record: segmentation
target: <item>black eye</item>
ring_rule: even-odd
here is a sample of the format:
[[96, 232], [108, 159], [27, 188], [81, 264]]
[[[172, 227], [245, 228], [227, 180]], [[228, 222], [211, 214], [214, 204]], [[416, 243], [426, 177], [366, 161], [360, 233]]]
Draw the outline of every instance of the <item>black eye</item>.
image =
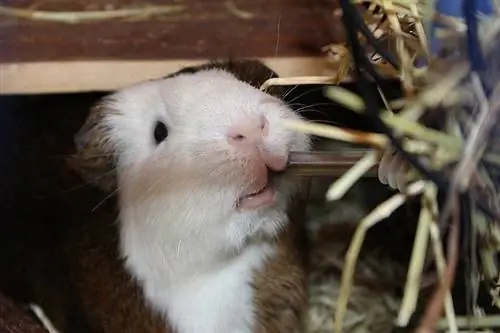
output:
[[168, 135], [168, 131], [167, 127], [163, 122], [159, 121], [155, 124], [154, 133], [154, 139], [157, 145], [158, 144], [159, 144], [166, 139]]

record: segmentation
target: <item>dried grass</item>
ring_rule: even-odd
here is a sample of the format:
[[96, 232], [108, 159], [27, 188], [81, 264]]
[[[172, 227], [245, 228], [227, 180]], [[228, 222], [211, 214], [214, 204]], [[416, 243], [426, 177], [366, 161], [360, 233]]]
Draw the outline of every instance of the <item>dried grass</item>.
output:
[[[387, 77], [396, 77], [401, 80], [405, 95], [404, 101], [386, 101], [386, 107], [381, 114], [381, 120], [402, 138], [403, 147], [425, 161], [432, 170], [439, 171], [445, 166], [452, 165], [450, 198], [440, 213], [437, 208], [435, 183], [418, 179], [418, 174], [413, 173], [409, 178], [414, 180], [403, 193], [399, 193], [382, 203], [360, 221], [342, 262], [341, 282], [330, 280], [311, 289], [314, 312], [309, 313], [309, 318], [317, 318], [307, 332], [319, 332], [324, 326], [336, 333], [344, 332], [347, 326], [354, 331], [359, 321], [367, 321], [366, 317], [348, 316], [350, 321], [344, 321], [352, 307], [367, 307], [365, 315], [378, 316], [370, 313], [371, 305], [359, 304], [360, 299], [369, 299], [373, 294], [367, 289], [354, 289], [358, 298], [352, 298], [354, 269], [363, 263], [357, 260], [367, 232], [371, 227], [391, 214], [411, 196], [421, 195], [422, 204], [415, 241], [405, 283], [403, 299], [399, 303], [390, 298], [382, 298], [381, 302], [387, 302], [386, 308], [393, 308], [397, 326], [405, 326], [414, 312], [419, 298], [426, 255], [429, 251], [433, 253], [440, 281], [423, 318], [420, 332], [442, 329], [453, 333], [469, 327], [491, 328], [500, 326], [500, 317], [476, 315], [473, 319], [455, 317], [453, 300], [449, 290], [457, 258], [452, 246], [448, 248], [448, 263], [445, 259], [445, 251], [441, 241], [440, 228], [444, 216], [452, 216], [455, 224], [458, 220], [455, 199], [458, 192], [468, 192], [490, 204], [489, 208], [500, 216], [496, 179], [478, 162], [488, 162], [492, 169], [500, 164], [500, 152], [487, 150], [485, 133], [493, 124], [500, 105], [497, 92], [488, 101], [466, 63], [455, 63], [442, 79], [436, 80], [437, 74], [445, 74], [435, 70], [443, 64], [429, 59], [426, 27], [434, 16], [434, 1], [412, 0], [356, 0], [355, 3], [368, 2], [372, 4], [363, 14], [363, 18], [374, 34], [398, 59], [401, 68], [397, 70], [390, 66], [369, 47], [365, 38], [360, 37], [378, 71]], [[327, 200], [339, 200], [376, 163], [382, 151], [389, 148], [389, 140], [385, 135], [348, 130], [329, 125], [314, 124], [302, 121], [289, 121], [285, 124], [294, 130], [339, 141], [367, 145], [372, 147], [360, 161], [334, 183], [327, 192]], [[0, 5], [0, 15], [17, 18], [74, 24], [112, 19], [134, 19], [182, 12], [185, 6], [173, 5], [99, 11], [71, 12], [54, 12], [31, 9], [23, 9]], [[488, 280], [498, 279], [498, 268], [494, 257], [500, 249], [500, 227], [476, 207], [473, 207], [472, 228], [487, 242], [479, 249], [483, 269], [479, 274]], [[262, 91], [274, 85], [335, 84], [351, 79], [352, 57], [346, 45], [328, 45], [323, 48], [338, 69], [334, 77], [305, 77], [270, 79], [261, 86]], [[338, 87], [330, 87], [325, 95], [355, 112], [364, 112], [364, 103], [361, 98]], [[440, 115], [448, 124], [447, 130], [439, 131], [428, 127], [419, 120], [429, 109], [444, 104], [450, 112]], [[500, 22], [492, 19], [482, 35], [487, 47], [500, 30]], [[472, 104], [479, 108], [479, 116], [470, 113], [470, 103], [464, 102], [463, 91], [472, 91], [476, 99]], [[229, 0], [226, 5], [244, 19], [251, 14], [238, 10]], [[492, 302], [500, 307], [499, 289], [491, 289]], [[417, 58], [431, 61], [429, 66], [417, 66]], [[382, 14], [374, 12], [377, 5], [387, 16], [387, 21], [382, 21]], [[454, 42], [461, 36], [452, 34], [445, 36]], [[457, 233], [451, 232], [451, 245], [456, 241]], [[464, 126], [469, 129], [464, 134], [456, 129]], [[462, 23], [453, 21], [458, 30], [463, 29]], [[396, 114], [393, 110], [396, 104], [403, 109]], [[325, 288], [331, 293], [330, 298], [323, 297]], [[444, 306], [445, 319], [439, 320]]]
[[54, 326], [50, 320], [45, 314], [43, 310], [40, 306], [34, 304], [30, 304], [30, 308], [33, 313], [38, 319], [42, 324], [42, 325], [46, 330], [49, 333], [60, 333]]
[[155, 16], [170, 15], [182, 12], [186, 7], [182, 5], [150, 5], [134, 8], [125, 8], [101, 10], [83, 11], [49, 11], [26, 8], [20, 8], [3, 5], [0, 5], [0, 15], [21, 19], [40, 21], [46, 21], [69, 24], [74, 24], [119, 19], [145, 20]]
[[[345, 253], [349, 246], [350, 240], [360, 219], [371, 210], [372, 203], [365, 199], [365, 193], [368, 189], [377, 196], [384, 197], [387, 192], [382, 186], [375, 189], [370, 187], [375, 181], [366, 179], [360, 183], [355, 184], [346, 196], [334, 202], [324, 203], [324, 197], [326, 190], [324, 178], [313, 178], [310, 198], [307, 209], [308, 214], [307, 225], [310, 248], [310, 274], [308, 287], [309, 305], [302, 332], [315, 333], [332, 333], [335, 322], [333, 314], [337, 308], [342, 274], [346, 266]], [[379, 229], [373, 234], [368, 234], [368, 241], [377, 246], [364, 247], [360, 252], [342, 327], [342, 333], [363, 333], [390, 332], [401, 301], [396, 291], [402, 287], [405, 274], [405, 265], [391, 257], [388, 251], [383, 248], [377, 240], [382, 233]], [[337, 149], [338, 145], [333, 144], [329, 145]]]
[[[422, 205], [412, 256], [407, 275], [404, 295], [396, 320], [396, 325], [405, 326], [414, 312], [418, 301], [422, 275], [427, 253], [432, 252], [440, 280], [424, 314], [418, 332], [432, 332], [437, 328], [451, 332], [470, 327], [471, 323], [464, 319], [455, 317], [454, 304], [449, 288], [453, 281], [458, 258], [458, 223], [460, 211], [457, 205], [458, 193], [467, 193], [484, 204], [487, 209], [472, 205], [471, 231], [485, 242], [477, 245], [481, 259], [481, 271], [473, 272], [476, 280], [497, 281], [499, 273], [495, 256], [500, 249], [500, 235], [497, 217], [500, 213], [497, 178], [499, 174], [500, 150], [492, 149], [486, 134], [491, 128], [498, 133], [497, 117], [500, 107], [496, 77], [490, 79], [496, 87], [490, 99], [486, 98], [482, 88], [462, 58], [444, 67], [442, 60], [429, 57], [425, 28], [434, 14], [434, 1], [407, 1], [373, 0], [370, 7], [363, 15], [366, 23], [372, 30], [399, 59], [400, 67], [398, 71], [375, 57], [371, 58], [378, 70], [386, 76], [400, 78], [406, 99], [397, 102], [402, 109], [396, 114], [391, 108], [395, 102], [385, 100], [386, 108], [381, 111], [381, 121], [396, 133], [406, 151], [413, 153], [432, 171], [441, 172], [446, 166], [449, 177], [449, 199], [438, 213], [435, 183], [419, 180], [421, 176], [412, 169], [406, 171], [413, 182], [406, 190], [383, 203], [360, 221], [346, 254], [341, 283], [332, 303], [333, 332], [341, 333], [345, 325], [344, 319], [350, 305], [354, 270], [358, 262], [358, 255], [368, 229], [403, 204], [408, 196], [421, 195]], [[352, 168], [331, 185], [326, 199], [338, 200], [375, 164], [382, 151], [390, 149], [388, 137], [380, 134], [359, 132], [324, 124], [315, 124], [304, 121], [287, 121], [285, 125], [294, 130], [334, 140], [372, 146], [371, 150]], [[274, 85], [318, 84], [335, 84], [351, 79], [351, 54], [345, 45], [329, 45], [324, 49], [339, 69], [336, 75], [331, 77], [304, 77], [273, 79], [263, 85], [262, 90]], [[355, 112], [363, 112], [365, 108], [362, 98], [333, 85], [326, 90], [326, 96]], [[486, 51], [495, 47], [494, 39], [500, 34], [500, 20], [494, 17], [482, 25], [480, 36]], [[421, 120], [424, 114], [435, 111], [438, 105], [448, 110], [436, 115], [446, 122], [445, 128], [438, 130], [427, 127]], [[472, 324], [479, 328], [488, 328], [499, 325], [497, 316], [481, 316], [477, 310]], [[446, 261], [440, 233], [448, 216], [451, 220]], [[443, 30], [437, 32], [449, 40], [448, 48], [459, 47], [457, 42], [464, 42], [460, 33], [445, 35]], [[387, 22], [381, 22], [381, 15], [374, 12], [376, 4], [389, 16]], [[491, 289], [492, 302], [498, 306], [500, 302], [498, 289]], [[424, 57], [428, 59], [429, 67], [417, 67], [415, 59]], [[440, 321], [443, 307], [446, 318]], [[472, 303], [477, 299], [477, 295], [472, 295]], [[495, 216], [485, 214], [486, 209]], [[461, 23], [452, 22], [456, 27]], [[446, 72], [438, 70], [446, 67]]]

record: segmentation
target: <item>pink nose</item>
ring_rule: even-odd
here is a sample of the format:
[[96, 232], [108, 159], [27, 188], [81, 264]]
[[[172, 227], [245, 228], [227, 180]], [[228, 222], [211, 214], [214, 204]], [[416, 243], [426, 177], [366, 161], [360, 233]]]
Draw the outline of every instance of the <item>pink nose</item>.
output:
[[[234, 146], [245, 150], [259, 148], [262, 138], [267, 136], [269, 132], [269, 124], [267, 119], [263, 116], [255, 119], [244, 119], [229, 129], [227, 137], [230, 144]], [[257, 149], [259, 159], [271, 169], [277, 171], [281, 171], [287, 166], [287, 158], [285, 157], [275, 156], [264, 149]]]
[[248, 118], [240, 120], [239, 122], [231, 127], [228, 132], [228, 141], [231, 145], [238, 146], [243, 146], [254, 145], [261, 141], [263, 137], [267, 137], [269, 130], [269, 125], [267, 120], [263, 115], [254, 119]]

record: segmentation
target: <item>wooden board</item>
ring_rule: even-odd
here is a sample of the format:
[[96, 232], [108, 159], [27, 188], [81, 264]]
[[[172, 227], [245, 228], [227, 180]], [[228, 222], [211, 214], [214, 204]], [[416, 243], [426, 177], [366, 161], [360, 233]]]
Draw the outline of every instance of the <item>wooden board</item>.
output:
[[[164, 76], [174, 72], [184, 67], [201, 63], [207, 59], [193, 60], [184, 60], [157, 61], [88, 61], [48, 62], [0, 64], [0, 94], [22, 94], [78, 92], [93, 91], [111, 91], [136, 82]], [[261, 58], [262, 61], [272, 68], [282, 76], [333, 75], [336, 70], [323, 57], [315, 58]]]
[[67, 11], [85, 12], [171, 5], [185, 6], [183, 10], [174, 14], [153, 16], [74, 23], [19, 17], [0, 10], [0, 94], [67, 92], [98, 90], [113, 90], [133, 82], [172, 73], [182, 67], [218, 58], [235, 57], [259, 58], [265, 61], [283, 76], [304, 75], [320, 75], [329, 70], [322, 47], [342, 39], [341, 23], [331, 15], [335, 5], [330, 0], [162, 0], [135, 1], [129, 0], [6, 0], [1, 5], [9, 8], [56, 12]]
[[139, 8], [149, 5], [182, 5], [185, 9], [178, 13], [128, 19], [118, 19], [72, 24], [29, 18], [14, 17], [0, 11], [0, 63], [16, 62], [121, 59], [131, 60], [201, 59], [231, 56], [236, 57], [299, 57], [321, 55], [321, 48], [340, 37], [339, 20], [332, 17], [332, 1], [312, 0], [151, 0], [146, 1], [94, 0], [65, 1], [61, 0], [2, 0], [3, 6], [44, 11], [78, 11]]

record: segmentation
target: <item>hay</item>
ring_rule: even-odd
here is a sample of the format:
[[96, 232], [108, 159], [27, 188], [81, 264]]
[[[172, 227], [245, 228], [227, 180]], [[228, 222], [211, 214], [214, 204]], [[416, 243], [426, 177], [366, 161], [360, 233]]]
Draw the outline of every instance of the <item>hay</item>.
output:
[[[346, 263], [344, 255], [349, 245], [349, 241], [356, 229], [357, 221], [370, 210], [370, 206], [363, 197], [368, 189], [382, 196], [386, 192], [368, 187], [372, 184], [356, 183], [346, 196], [337, 201], [330, 202], [325, 205], [323, 199], [326, 192], [323, 178], [313, 178], [308, 209], [307, 228], [310, 247], [310, 273], [308, 287], [309, 302], [304, 324], [303, 332], [318, 333], [331, 333], [335, 323], [332, 313], [338, 308], [338, 299], [342, 275]], [[371, 247], [361, 250], [356, 268], [350, 296], [346, 308], [342, 329], [342, 333], [363, 333], [390, 332], [401, 301], [396, 291], [404, 279], [405, 267], [378, 248]], [[377, 242], [377, 235], [371, 235], [370, 240]]]
[[30, 304], [30, 308], [31, 310], [34, 314], [40, 321], [45, 329], [46, 329], [48, 333], [59, 333], [59, 331], [54, 327], [52, 323], [49, 319], [45, 314], [42, 308], [37, 305], [33, 304]]
[[15, 302], [4, 294], [0, 292], [0, 332], [17, 333], [48, 333], [41, 324], [32, 315], [25, 305], [18, 302]]
[[[326, 96], [360, 114], [371, 108], [369, 117], [387, 131], [381, 134], [360, 132], [323, 124], [314, 124], [304, 121], [286, 121], [285, 125], [294, 130], [334, 140], [366, 145], [372, 147], [360, 161], [329, 188], [327, 199], [339, 200], [382, 155], [381, 173], [389, 174], [391, 186], [396, 183], [402, 191], [363, 218], [359, 224], [346, 254], [341, 283], [332, 297], [336, 297], [331, 329], [336, 333], [343, 331], [352, 288], [354, 269], [358, 262], [358, 255], [368, 229], [403, 204], [408, 195], [421, 195], [422, 205], [413, 252], [406, 278], [405, 292], [398, 311], [396, 325], [406, 326], [414, 313], [419, 297], [419, 287], [427, 253], [433, 253], [439, 280], [420, 321], [418, 332], [434, 332], [437, 328], [451, 332], [470, 327], [470, 323], [462, 318], [456, 318], [450, 288], [453, 282], [458, 259], [458, 240], [464, 224], [468, 229], [467, 239], [472, 243], [467, 264], [471, 265], [469, 301], [475, 310], [473, 322], [483, 329], [498, 325], [498, 318], [484, 315], [476, 304], [479, 280], [495, 285], [499, 279], [499, 271], [495, 256], [500, 249], [500, 202], [498, 194], [500, 151], [489, 133], [500, 133], [497, 116], [500, 111], [500, 67], [495, 60], [500, 58], [500, 45], [496, 45], [500, 31], [500, 20], [496, 17], [484, 19], [479, 28], [479, 41], [488, 55], [485, 59], [491, 73], [478, 70], [480, 65], [478, 56], [469, 64], [463, 56], [465, 45], [477, 43], [469, 36], [470, 43], [466, 44], [465, 32], [470, 25], [435, 14], [433, 1], [391, 0], [356, 1], [370, 4], [367, 10], [357, 14], [355, 9], [341, 0], [343, 21], [346, 26], [358, 15], [363, 19], [365, 28], [358, 24], [360, 34], [352, 29], [346, 28], [350, 49], [345, 45], [329, 45], [324, 49], [338, 69], [336, 76], [287, 78], [267, 81], [261, 88], [266, 90], [270, 85], [321, 84], [336, 84], [357, 75], [362, 79], [368, 75], [358, 68], [370, 68], [379, 72], [368, 73], [373, 80], [379, 77], [398, 77], [401, 81], [405, 97], [404, 101], [387, 101], [380, 87], [378, 92], [384, 100], [385, 109], [376, 111], [366, 99], [373, 96], [364, 91], [361, 97], [337, 87], [326, 88]], [[430, 20], [437, 17], [449, 27], [436, 31], [432, 38], [441, 38], [448, 50], [461, 52], [458, 58], [442, 59], [431, 54], [428, 47]], [[492, 288], [490, 292], [493, 304], [500, 308], [499, 288]], [[437, 189], [446, 190], [447, 198], [438, 211]], [[447, 249], [442, 245], [441, 230], [449, 228]], [[360, 47], [369, 53], [371, 66], [363, 62]], [[431, 127], [426, 119], [442, 119], [438, 128]], [[387, 153], [394, 148], [397, 153], [395, 157]], [[478, 251], [480, 259], [479, 266], [474, 259]], [[417, 60], [426, 59], [427, 65], [423, 66]], [[406, 163], [394, 163], [397, 157]], [[381, 12], [387, 15], [387, 20], [382, 20]], [[446, 318], [441, 320], [443, 307]], [[491, 87], [491, 91], [485, 91], [485, 86]]]
[[116, 19], [131, 19], [135, 20], [142, 19], [147, 19], [153, 16], [169, 15], [181, 12], [186, 8], [182, 5], [151, 5], [134, 8], [127, 8], [111, 9], [91, 11], [48, 11], [13, 7], [4, 5], [0, 5], [0, 15], [21, 19], [40, 21], [46, 21], [69, 24], [74, 24], [109, 20]]

